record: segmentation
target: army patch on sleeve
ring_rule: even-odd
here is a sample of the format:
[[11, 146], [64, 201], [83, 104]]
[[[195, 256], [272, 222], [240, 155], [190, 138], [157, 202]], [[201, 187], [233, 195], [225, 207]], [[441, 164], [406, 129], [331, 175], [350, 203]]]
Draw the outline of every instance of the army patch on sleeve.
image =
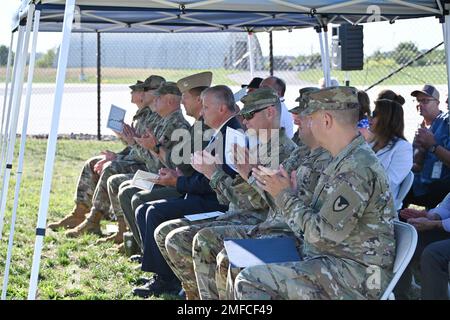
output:
[[346, 209], [349, 205], [349, 202], [342, 196], [340, 196], [334, 201], [333, 206], [333, 211], [336, 212], [340, 212]]

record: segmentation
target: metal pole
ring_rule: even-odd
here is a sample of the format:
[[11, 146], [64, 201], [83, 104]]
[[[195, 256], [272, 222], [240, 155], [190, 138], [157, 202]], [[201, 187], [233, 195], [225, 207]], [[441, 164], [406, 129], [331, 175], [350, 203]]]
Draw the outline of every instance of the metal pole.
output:
[[84, 34], [83, 31], [80, 35], [80, 81], [84, 82], [86, 79], [84, 72]]
[[[4, 99], [3, 103], [2, 116], [2, 121], [0, 133], [1, 135], [0, 141], [3, 141], [3, 131], [5, 119], [5, 116], [8, 94], [9, 83], [11, 79], [11, 71], [12, 53], [12, 49], [13, 43], [14, 33], [11, 33], [11, 37], [10, 44], [8, 52], [7, 63], [6, 75], [5, 84]], [[2, 150], [2, 155], [3, 153], [3, 148]]]
[[329, 53], [328, 36], [328, 28], [326, 24], [324, 27], [324, 34], [323, 32], [324, 38], [324, 44], [325, 60], [326, 80], [326, 85], [328, 88], [331, 84], [331, 74], [329, 57]]
[[254, 62], [252, 40], [252, 32], [248, 32], [248, 41], [249, 55], [250, 69], [251, 77], [253, 80], [254, 74]]
[[320, 27], [319, 27], [315, 30], [317, 31], [319, 36], [319, 40], [321, 55], [321, 59], [323, 72], [325, 84], [325, 86], [327, 86], [327, 82], [326, 81], [327, 77], [326, 66], [325, 56], [323, 40], [322, 32]]
[[[3, 108], [2, 115], [2, 123], [0, 132], [1, 136], [0, 140], [1, 142], [0, 169], [1, 175], [2, 177], [4, 172], [5, 153], [7, 144], [9, 124], [11, 111], [12, 101], [13, 89], [15, 85], [15, 76], [17, 68], [17, 57], [16, 57], [11, 75], [11, 68], [13, 52], [12, 49], [13, 43], [14, 33], [11, 33], [11, 41], [8, 55], [6, 79]], [[19, 43], [23, 42], [21, 37], [17, 43], [17, 48], [16, 52], [17, 54], [20, 47]], [[12, 79], [11, 86], [9, 96], [8, 93], [8, 85], [11, 77]], [[0, 192], [0, 200], [2, 196], [3, 188]]]
[[29, 114], [32, 89], [32, 85], [34, 73], [35, 60], [36, 46], [39, 27], [40, 11], [36, 11], [34, 19], [32, 44], [30, 56], [29, 71], [28, 73], [26, 97], [24, 114], [20, 147], [18, 165], [16, 176], [16, 180], [14, 200], [11, 221], [6, 262], [4, 275], [1, 299], [4, 300], [6, 299], [7, 288], [8, 284], [13, 242], [15, 229], [16, 218], [22, 174], [26, 140], [27, 129]]
[[101, 35], [98, 31], [97, 34], [97, 139], [101, 141], [101, 87]]
[[28, 296], [28, 298], [33, 300], [36, 298], [39, 269], [42, 249], [45, 232], [52, 178], [56, 149], [57, 136], [61, 110], [62, 99], [63, 95], [67, 64], [70, 45], [70, 37], [74, 16], [75, 4], [75, 0], [66, 0], [62, 36], [62, 42], [60, 48], [58, 60], [58, 66], [56, 80], [56, 85], [53, 105], [52, 124], [48, 140], [43, 182], [41, 192], [35, 244]]
[[269, 61], [270, 75], [273, 76], [274, 72], [274, 67], [273, 62], [274, 64], [273, 53], [273, 35], [271, 30], [269, 33]]
[[[447, 81], [447, 94], [450, 95], [450, 54], [449, 50], [450, 42], [449, 44], [450, 38], [450, 16], [446, 14], [445, 18], [445, 22], [443, 25], [443, 30], [446, 58]], [[449, 131], [450, 129], [450, 121], [449, 123]]]
[[2, 238], [2, 234], [4, 223], [4, 218], [6, 207], [7, 197], [9, 185], [10, 175], [12, 168], [12, 164], [14, 153], [15, 142], [16, 140], [17, 126], [20, 108], [22, 96], [24, 78], [24, 74], [27, 57], [33, 15], [35, 6], [32, 3], [28, 8], [28, 12], [26, 22], [26, 26], [20, 26], [25, 29], [23, 44], [18, 54], [18, 56], [17, 81], [15, 81], [15, 86], [13, 98], [13, 113], [10, 126], [8, 148], [7, 147], [5, 172], [3, 180], [2, 194], [0, 208], [0, 239]]

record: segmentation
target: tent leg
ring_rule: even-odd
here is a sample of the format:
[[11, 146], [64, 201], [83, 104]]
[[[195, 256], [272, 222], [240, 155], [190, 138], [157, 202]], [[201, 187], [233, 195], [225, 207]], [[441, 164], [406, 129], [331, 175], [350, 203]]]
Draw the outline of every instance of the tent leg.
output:
[[323, 32], [324, 38], [324, 45], [325, 61], [326, 79], [325, 77], [327, 87], [331, 86], [331, 74], [329, 56], [328, 34], [328, 27], [326, 26], [324, 26], [324, 34]]
[[[0, 163], [0, 167], [1, 175], [3, 178], [3, 182], [4, 184], [4, 179], [6, 155], [6, 149], [8, 145], [9, 137], [9, 131], [10, 121], [12, 106], [12, 102], [15, 92], [14, 93], [16, 78], [17, 80], [17, 69], [20, 61], [19, 56], [21, 48], [23, 44], [23, 38], [25, 30], [24, 28], [19, 26], [18, 33], [18, 37], [16, 45], [16, 57], [13, 64], [12, 78], [10, 90], [8, 97], [8, 108], [6, 112], [6, 122], [4, 122], [4, 126], [2, 129], [2, 147]], [[4, 189], [2, 188], [0, 195], [1, 200]]]
[[253, 34], [252, 32], [248, 32], [248, 39], [249, 57], [250, 67], [251, 79], [253, 79], [254, 75], [254, 62], [253, 49], [253, 45], [252, 40]]
[[450, 42], [450, 16], [446, 15], [448, 16], [445, 16], [445, 22], [443, 25], [443, 35], [445, 47], [446, 59], [447, 80], [447, 93], [450, 94], [450, 54], [449, 50]]
[[5, 266], [1, 299], [5, 301], [9, 277], [9, 273], [11, 260], [16, 218], [22, 174], [26, 140], [27, 129], [29, 114], [33, 80], [36, 48], [39, 27], [40, 11], [36, 11], [34, 16], [33, 35], [28, 74], [25, 106], [19, 154], [18, 167], [16, 173], [16, 180], [14, 202], [11, 220], [10, 232], [9, 237], [7, 255]]
[[36, 297], [40, 261], [42, 249], [46, 226], [46, 222], [51, 186], [56, 147], [58, 128], [59, 124], [66, 71], [70, 44], [70, 37], [74, 15], [75, 5], [75, 0], [66, 0], [62, 36], [62, 41], [59, 53], [55, 92], [53, 105], [52, 124], [48, 140], [43, 182], [41, 191], [40, 202], [36, 232], [36, 237], [28, 295], [28, 299], [34, 300]]
[[273, 34], [271, 30], [269, 33], [269, 54], [270, 72], [270, 76], [273, 76], [274, 72], [274, 68], [273, 63], [274, 65], [273, 52]]
[[[0, 133], [0, 141], [3, 141], [4, 124], [5, 120], [5, 115], [8, 98], [8, 93], [9, 83], [11, 79], [11, 72], [12, 54], [12, 50], [14, 35], [14, 33], [11, 33], [11, 39], [9, 48], [8, 52], [7, 63], [6, 75], [5, 84], [4, 99], [3, 103], [2, 116], [2, 121]], [[2, 159], [4, 150], [3, 148], [4, 146], [2, 142], [2, 150], [0, 159]]]
[[101, 138], [101, 35], [98, 31], [97, 34], [97, 138], [100, 142]]
[[322, 68], [324, 77], [324, 82], [325, 88], [327, 85], [327, 77], [326, 62], [326, 58], [324, 48], [323, 37], [322, 32], [320, 28], [316, 28], [316, 32], [317, 31], [319, 36], [319, 40], [321, 55]]
[[9, 183], [11, 170], [12, 170], [12, 163], [14, 154], [14, 150], [16, 138], [17, 126], [21, 102], [25, 68], [28, 51], [32, 20], [35, 6], [33, 4], [29, 6], [26, 24], [25, 29], [23, 44], [18, 55], [18, 59], [20, 59], [17, 70], [17, 81], [15, 81], [15, 85], [13, 99], [13, 114], [9, 134], [9, 139], [6, 157], [6, 164], [5, 173], [3, 179], [2, 195], [0, 207], [0, 240], [2, 237], [2, 233], [3, 229]]

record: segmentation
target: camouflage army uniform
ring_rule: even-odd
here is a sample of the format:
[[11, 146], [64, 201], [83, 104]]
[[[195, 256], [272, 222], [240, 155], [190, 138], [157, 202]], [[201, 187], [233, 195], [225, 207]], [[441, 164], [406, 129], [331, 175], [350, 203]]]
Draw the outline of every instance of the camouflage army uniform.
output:
[[[214, 221], [190, 222], [186, 219], [182, 219], [172, 220], [161, 224], [155, 232], [155, 237], [161, 252], [172, 269], [177, 276], [182, 282], [185, 289], [192, 293], [197, 293], [197, 287], [193, 268], [192, 253], [192, 242], [195, 235], [198, 231], [205, 227], [235, 224], [254, 225], [263, 221], [266, 217], [269, 208], [258, 192], [254, 189], [239, 176], [233, 179], [220, 169], [218, 169], [211, 178], [210, 185], [218, 193], [218, 198], [223, 203], [228, 200], [230, 204], [229, 209], [225, 214]], [[295, 146], [282, 129], [280, 131], [279, 144], [274, 152], [279, 155], [281, 161], [288, 157]], [[261, 163], [267, 167], [270, 163]], [[271, 153], [270, 147], [265, 150]], [[262, 159], [271, 159], [268, 157], [262, 157]]]
[[378, 299], [391, 278], [395, 249], [393, 222], [395, 212], [385, 173], [373, 152], [360, 135], [336, 156], [320, 178], [314, 192], [312, 204], [308, 205], [288, 190], [282, 191], [276, 198], [277, 205], [281, 208], [284, 219], [296, 235], [304, 238], [302, 253], [303, 261], [255, 266], [244, 269], [237, 277], [235, 283], [235, 294], [237, 299]]
[[[97, 162], [103, 159], [103, 156], [98, 156], [92, 158], [85, 162], [77, 184], [77, 188], [75, 194], [75, 202], [85, 204], [89, 207], [93, 206], [92, 200], [94, 196], [100, 177], [94, 170], [94, 167]], [[133, 118], [133, 124], [139, 134], [142, 134], [146, 128], [152, 128], [158, 119], [153, 115], [156, 114], [152, 112], [149, 107], [145, 107], [138, 110]], [[116, 159], [111, 162], [109, 166], [105, 166], [104, 170], [112, 171], [129, 166], [142, 166], [142, 162], [137, 162], [132, 159], [136, 151], [137, 145], [132, 146], [127, 148], [128, 152], [121, 152]]]
[[[269, 194], [263, 191], [263, 196], [270, 205], [271, 208], [265, 221], [255, 226], [231, 226], [208, 228], [202, 229], [196, 236], [193, 243], [194, 262], [196, 269], [196, 275], [197, 279], [206, 279], [207, 275], [214, 278], [215, 284], [210, 282], [207, 286], [203, 284], [206, 281], [198, 281], [199, 289], [202, 299], [216, 299], [215, 289], [217, 289], [219, 299], [233, 299], [232, 284], [239, 270], [230, 270], [228, 260], [225, 250], [223, 250], [223, 240], [226, 238], [261, 238], [285, 236], [293, 236], [292, 231], [280, 217], [281, 213], [274, 200]], [[302, 163], [297, 170], [297, 195], [307, 203], [311, 201], [313, 191], [321, 174], [331, 161], [331, 156], [327, 151], [322, 148], [317, 148], [304, 157]], [[205, 266], [205, 262], [216, 263], [215, 273], [211, 274], [213, 268]], [[259, 188], [255, 184], [251, 184], [260, 192]]]
[[[138, 244], [142, 243], [139, 235], [139, 230], [136, 224], [135, 214], [134, 213], [138, 206], [149, 201], [160, 200], [155, 198], [155, 192], [151, 193], [147, 191], [138, 189], [131, 185], [129, 181], [122, 183], [119, 187], [119, 198], [120, 206], [125, 215], [126, 220]], [[204, 148], [209, 142], [203, 140], [203, 135], [205, 131], [210, 129], [204, 122], [202, 116], [189, 128], [190, 136], [191, 150], [198, 151]], [[165, 162], [168, 167], [173, 169], [177, 166], [185, 176], [190, 176], [194, 170], [191, 165], [186, 163], [176, 164], [169, 160]], [[171, 188], [171, 198], [176, 192], [175, 188]], [[186, 160], [190, 163], [190, 151], [189, 156]], [[200, 144], [195, 143], [196, 140], [203, 142]], [[189, 142], [183, 140], [183, 144]], [[165, 187], [167, 191], [170, 187]], [[164, 191], [159, 193], [163, 195]]]
[[[254, 225], [263, 221], [266, 217], [268, 210], [267, 204], [255, 190], [238, 175], [234, 180], [221, 170], [217, 170], [211, 178], [210, 184], [212, 188], [216, 190], [218, 199], [222, 203], [231, 203], [228, 212], [224, 215], [212, 222], [190, 223], [182, 219], [171, 221], [161, 225], [154, 234], [161, 251], [176, 275], [183, 282], [183, 287], [193, 295], [198, 292], [193, 268], [192, 253], [192, 241], [196, 233], [203, 228], [220, 225], [241, 224]], [[275, 140], [271, 140], [267, 144], [259, 146], [258, 159], [260, 164], [270, 168], [271, 155], [278, 155], [278, 161], [283, 161], [291, 154], [295, 147], [291, 140], [286, 136], [284, 128], [279, 130]], [[278, 163], [274, 163], [275, 167], [278, 167]]]
[[[159, 121], [154, 130], [157, 141], [165, 141], [163, 145], [169, 154], [176, 143], [177, 142], [171, 141], [172, 132], [177, 129], [183, 129], [188, 130], [189, 124], [184, 117], [181, 110], [178, 110], [163, 118], [159, 117]], [[112, 176], [107, 180], [108, 192], [109, 198], [113, 212], [118, 217], [123, 215], [118, 196], [119, 186], [124, 182], [133, 178], [134, 171], [130, 174], [117, 174]], [[159, 169], [163, 167], [163, 163], [158, 159], [152, 155], [150, 156], [145, 161], [147, 171], [157, 173]]]

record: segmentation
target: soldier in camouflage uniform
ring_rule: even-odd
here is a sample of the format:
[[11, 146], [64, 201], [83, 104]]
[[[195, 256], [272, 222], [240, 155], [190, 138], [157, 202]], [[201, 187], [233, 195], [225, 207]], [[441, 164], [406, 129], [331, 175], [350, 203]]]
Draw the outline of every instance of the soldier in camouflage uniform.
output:
[[[155, 104], [155, 112], [160, 115], [160, 120], [157, 124], [152, 132], [144, 132], [140, 138], [136, 138], [142, 150], [152, 153], [145, 158], [140, 159], [145, 163], [147, 171], [156, 173], [164, 165], [155, 152], [156, 148], [164, 148], [169, 154], [177, 142], [171, 140], [172, 133], [177, 129], [188, 131], [189, 124], [184, 117], [180, 107], [181, 93], [175, 83], [171, 82], [165, 82], [156, 90], [152, 94], [157, 97]], [[127, 174], [118, 174], [110, 176], [107, 181], [109, 200], [114, 213], [116, 214], [119, 224], [119, 231], [99, 241], [112, 241], [118, 244], [123, 242], [123, 234], [126, 230], [126, 226], [123, 214], [118, 199], [118, 189], [120, 184], [132, 178], [135, 172]]]
[[[293, 231], [279, 218], [279, 209], [276, 205], [274, 199], [257, 185], [253, 174], [248, 181], [253, 188], [258, 191], [270, 207], [267, 219], [263, 222], [255, 226], [244, 225], [240, 226], [227, 226], [202, 229], [194, 238], [193, 249], [195, 271], [200, 293], [202, 299], [214, 299], [218, 297], [222, 299], [232, 299], [229, 288], [239, 270], [229, 270], [228, 258], [223, 248], [223, 238], [273, 237], [291, 235]], [[331, 160], [331, 155], [317, 144], [305, 122], [297, 121], [300, 136], [303, 144], [312, 150], [302, 157], [294, 167], [294, 161], [290, 158], [283, 162], [283, 166], [287, 171], [287, 175], [291, 176], [291, 170], [296, 176], [296, 192], [305, 199], [310, 198], [321, 173]], [[304, 103], [300, 101], [300, 106], [294, 109], [293, 112], [298, 112], [306, 107]]]
[[393, 223], [395, 212], [389, 186], [384, 170], [373, 152], [356, 130], [358, 115], [357, 89], [350, 87], [331, 87], [309, 94], [308, 108], [302, 113], [309, 116], [311, 130], [318, 143], [332, 154], [333, 160], [320, 177], [313, 194], [311, 203], [307, 204], [286, 187], [289, 183], [288, 179], [280, 176], [257, 176], [260, 185], [274, 197], [284, 220], [298, 238], [304, 238], [301, 250], [302, 261], [261, 265], [245, 268], [236, 278], [234, 288], [237, 299], [379, 299], [391, 278], [395, 251], [395, 243]]
[[[299, 90], [299, 96], [295, 101], [300, 103], [306, 93], [314, 91], [319, 90], [318, 88], [314, 87], [305, 87]], [[300, 121], [299, 118], [299, 110], [302, 109], [298, 106], [296, 107], [289, 110], [289, 111], [292, 115], [294, 122], [294, 124], [298, 126]], [[301, 139], [299, 130], [297, 130], [294, 134], [292, 141], [299, 146], [299, 147], [308, 149], [302, 141]]]
[[[209, 166], [205, 164], [200, 167], [193, 165], [210, 178], [210, 185], [217, 193], [217, 197], [221, 203], [230, 203], [227, 213], [213, 221], [190, 222], [186, 219], [178, 219], [169, 221], [162, 224], [155, 230], [155, 239], [162, 254], [177, 276], [182, 282], [188, 299], [198, 299], [198, 293], [192, 261], [192, 239], [199, 230], [208, 226], [240, 224], [254, 225], [265, 220], [269, 208], [258, 192], [246, 182], [250, 169], [233, 178], [220, 169], [213, 165]], [[244, 107], [240, 113], [244, 116], [244, 122], [252, 132], [262, 137], [264, 133], [268, 132], [265, 140], [261, 140], [261, 144], [249, 149], [249, 154], [258, 154], [258, 163], [268, 167], [278, 167], [278, 162], [286, 159], [295, 148], [295, 144], [286, 136], [284, 128], [279, 129], [279, 97], [270, 89], [265, 88], [256, 90], [242, 99]], [[275, 159], [274, 163], [270, 162]]]
[[133, 153], [136, 147], [133, 137], [133, 130], [142, 130], [146, 127], [153, 127], [157, 120], [157, 116], [149, 109], [148, 104], [144, 97], [146, 91], [156, 87], [163, 81], [166, 81], [161, 77], [152, 75], [144, 81], [137, 81], [136, 84], [129, 86], [131, 90], [131, 102], [138, 106], [138, 110], [133, 118], [133, 123], [131, 127], [125, 124], [123, 133], [116, 133], [123, 142], [127, 144], [126, 148], [117, 154], [109, 151], [103, 152], [103, 156], [97, 156], [87, 160], [83, 168], [79, 177], [75, 194], [75, 206], [72, 212], [59, 221], [48, 225], [53, 230], [60, 227], [70, 228], [74, 228], [85, 220], [85, 216], [90, 210], [92, 206], [92, 199], [102, 170], [112, 163], [111, 161], [120, 162], [125, 166], [133, 161], [128, 160], [133, 158]]
[[[212, 81], [212, 72], [203, 72], [180, 79], [177, 83], [177, 85], [182, 94], [182, 103], [186, 111], [187, 115], [192, 117], [196, 120], [189, 130], [189, 137], [183, 137], [183, 141], [178, 144], [176, 148], [183, 151], [183, 156], [182, 163], [173, 163], [170, 150], [166, 150], [164, 146], [161, 146], [159, 156], [166, 167], [173, 169], [177, 167], [186, 176], [190, 176], [194, 170], [190, 164], [190, 157], [191, 153], [202, 149], [207, 146], [208, 140], [203, 140], [204, 132], [210, 129], [204, 122], [201, 113], [202, 105], [200, 96], [202, 91], [209, 87]], [[183, 196], [172, 187], [162, 187], [155, 185], [152, 192], [141, 190], [131, 186], [130, 181], [125, 181], [119, 187], [118, 196], [120, 207], [138, 245], [142, 250], [141, 238], [139, 231], [136, 225], [135, 210], [144, 203], [160, 199], [175, 198]], [[173, 149], [172, 150], [178, 154], [177, 150]], [[187, 150], [184, 150], [188, 143]], [[119, 211], [118, 207], [115, 211]]]
[[[132, 143], [130, 150], [127, 154], [120, 154], [115, 156], [108, 163], [104, 164], [100, 175], [96, 184], [94, 192], [92, 196], [92, 204], [89, 213], [82, 223], [65, 233], [67, 237], [76, 237], [86, 232], [101, 234], [100, 225], [100, 220], [109, 213], [110, 205], [107, 189], [107, 181], [110, 176], [119, 173], [131, 173], [141, 169], [145, 169], [145, 165], [144, 160], [141, 155], [145, 152], [137, 143]], [[135, 124], [127, 129], [132, 131], [133, 139], [143, 134], [150, 128], [157, 128], [159, 121], [159, 115], [155, 115], [148, 106], [153, 103], [152, 96], [148, 91], [154, 90], [166, 81], [161, 76], [152, 75], [146, 79], [143, 83], [136, 85], [136, 88], [145, 90], [144, 97], [144, 104], [146, 107], [139, 109], [135, 117]]]

